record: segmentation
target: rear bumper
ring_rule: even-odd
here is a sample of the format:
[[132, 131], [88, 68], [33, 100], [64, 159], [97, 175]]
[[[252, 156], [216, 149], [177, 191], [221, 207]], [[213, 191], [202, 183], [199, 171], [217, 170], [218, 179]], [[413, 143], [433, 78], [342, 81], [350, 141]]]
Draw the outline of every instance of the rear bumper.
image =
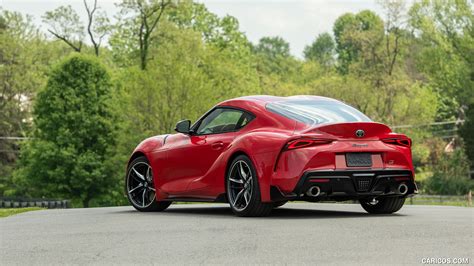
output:
[[[346, 200], [379, 197], [401, 196], [405, 197], [412, 196], [418, 193], [418, 189], [410, 170], [400, 169], [360, 169], [355, 170], [332, 170], [310, 171], [306, 172], [302, 175], [292, 193], [284, 195], [277, 187], [271, 187], [271, 197], [273, 201], [290, 200], [298, 199], [311, 201], [332, 200]], [[305, 193], [313, 186], [319, 186], [320, 192], [318, 196], [309, 196]], [[398, 189], [401, 184], [404, 184], [408, 187], [406, 193], [400, 193]]]

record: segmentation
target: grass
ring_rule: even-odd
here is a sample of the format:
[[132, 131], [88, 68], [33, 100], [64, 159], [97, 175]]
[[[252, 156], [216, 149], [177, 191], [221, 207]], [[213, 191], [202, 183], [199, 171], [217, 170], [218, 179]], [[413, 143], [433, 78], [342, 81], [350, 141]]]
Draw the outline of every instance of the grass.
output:
[[41, 210], [44, 208], [34, 207], [29, 207], [27, 208], [14, 208], [0, 209], [0, 218], [2, 218], [14, 215], [25, 212], [32, 211]]
[[404, 203], [407, 205], [429, 205], [446, 206], [451, 206], [468, 207], [472, 207], [474, 206], [469, 206], [467, 202], [465, 201], [445, 201], [441, 202], [433, 201], [418, 201], [414, 200], [413, 203], [414, 204], [411, 204], [409, 200], [408, 200]]

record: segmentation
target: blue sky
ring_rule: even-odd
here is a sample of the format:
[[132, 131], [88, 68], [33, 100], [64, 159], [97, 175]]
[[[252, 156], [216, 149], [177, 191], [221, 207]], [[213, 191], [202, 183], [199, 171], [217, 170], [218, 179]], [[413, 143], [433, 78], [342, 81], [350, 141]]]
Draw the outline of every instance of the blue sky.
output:
[[[347, 12], [356, 12], [366, 9], [371, 9], [383, 15], [377, 0], [297, 0], [293, 1], [285, 0], [278, 0], [274, 1], [266, 0], [198, 0], [207, 6], [209, 10], [220, 16], [228, 14], [234, 16], [239, 20], [241, 30], [246, 33], [251, 42], [256, 42], [263, 36], [280, 36], [287, 40], [290, 44], [292, 54], [301, 58], [304, 46], [312, 42], [318, 34], [328, 31], [332, 32], [332, 26], [337, 17]], [[83, 6], [82, 0], [2, 0], [3, 9], [18, 11], [33, 15], [39, 24], [45, 11], [54, 9], [61, 5], [71, 5], [85, 19], [86, 15]], [[98, 4], [111, 16], [118, 10], [115, 6], [116, 0], [98, 0]]]

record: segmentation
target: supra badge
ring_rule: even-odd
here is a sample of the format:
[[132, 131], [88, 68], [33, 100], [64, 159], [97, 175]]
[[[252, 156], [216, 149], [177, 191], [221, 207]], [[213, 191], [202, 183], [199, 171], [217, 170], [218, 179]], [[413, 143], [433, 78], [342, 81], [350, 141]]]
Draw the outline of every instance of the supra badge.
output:
[[356, 143], [352, 144], [352, 147], [360, 147], [360, 148], [364, 147], [368, 147], [368, 144], [354, 144]]

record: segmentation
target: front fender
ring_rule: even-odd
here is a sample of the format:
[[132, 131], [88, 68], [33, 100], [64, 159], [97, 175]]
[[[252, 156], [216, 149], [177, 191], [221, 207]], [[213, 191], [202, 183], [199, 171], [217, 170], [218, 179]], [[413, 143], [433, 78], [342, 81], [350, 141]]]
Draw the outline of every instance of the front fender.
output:
[[138, 156], [136, 155], [143, 154], [150, 160], [149, 155], [150, 152], [154, 150], [158, 149], [164, 146], [166, 139], [169, 135], [157, 135], [159, 136], [154, 136], [146, 139], [144, 140], [139, 144], [137, 146], [134, 150], [131, 155], [128, 163], [129, 163]]

